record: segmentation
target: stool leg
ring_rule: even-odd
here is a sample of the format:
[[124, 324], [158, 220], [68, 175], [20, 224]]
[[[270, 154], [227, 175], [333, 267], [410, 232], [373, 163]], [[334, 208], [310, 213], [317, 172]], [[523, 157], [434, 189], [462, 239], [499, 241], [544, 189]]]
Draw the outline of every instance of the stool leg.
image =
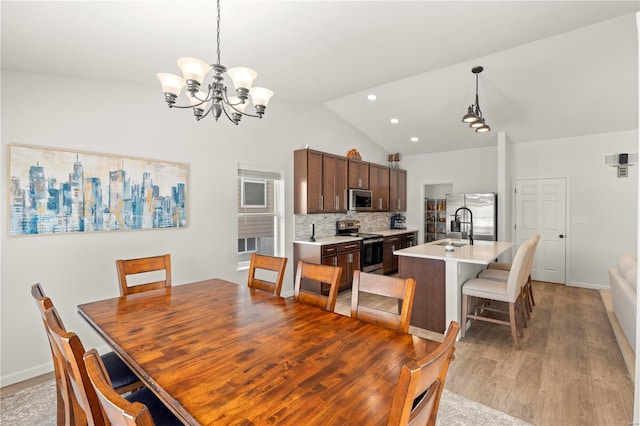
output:
[[463, 293], [462, 301], [462, 305], [461, 307], [462, 311], [461, 332], [461, 338], [465, 338], [466, 326], [467, 319], [468, 301], [468, 295], [464, 294]]
[[519, 350], [520, 348], [518, 337], [518, 333], [516, 321], [517, 321], [515, 309], [515, 303], [514, 303], [509, 302], [509, 313], [512, 335], [515, 347]]

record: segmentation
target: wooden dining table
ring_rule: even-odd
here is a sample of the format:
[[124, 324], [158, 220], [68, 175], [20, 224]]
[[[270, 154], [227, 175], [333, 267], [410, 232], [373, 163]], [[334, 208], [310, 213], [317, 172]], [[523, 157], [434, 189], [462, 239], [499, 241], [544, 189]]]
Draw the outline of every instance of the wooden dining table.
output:
[[435, 349], [439, 343], [392, 330], [219, 279], [218, 278], [79, 305], [79, 313], [167, 406], [187, 425], [225, 424], [242, 425], [284, 424], [299, 425], [386, 425], [396, 383], [403, 365]]

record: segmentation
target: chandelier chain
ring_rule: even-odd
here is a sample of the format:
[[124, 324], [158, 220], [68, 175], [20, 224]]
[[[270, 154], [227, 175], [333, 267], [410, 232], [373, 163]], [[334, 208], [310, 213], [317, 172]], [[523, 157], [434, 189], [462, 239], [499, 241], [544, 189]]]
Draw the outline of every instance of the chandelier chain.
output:
[[220, 27], [220, 16], [221, 12], [220, 5], [220, 0], [218, 0], [217, 3], [217, 64], [219, 65], [221, 64], [220, 37], [220, 32], [221, 34]]

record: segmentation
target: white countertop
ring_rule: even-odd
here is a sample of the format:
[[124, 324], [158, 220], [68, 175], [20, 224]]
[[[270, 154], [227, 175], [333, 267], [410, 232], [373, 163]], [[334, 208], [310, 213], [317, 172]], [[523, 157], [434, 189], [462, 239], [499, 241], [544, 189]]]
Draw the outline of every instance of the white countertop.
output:
[[[297, 244], [320, 245], [318, 246], [333, 244], [349, 242], [354, 241], [360, 241], [363, 239], [359, 237], [343, 236], [328, 236], [324, 237], [316, 237], [316, 241], [302, 240], [297, 240], [292, 243]], [[366, 231], [365, 233], [379, 234], [385, 237], [417, 232], [417, 229], [407, 229], [403, 230], [397, 229], [386, 229], [388, 230], [376, 231]]]
[[407, 248], [393, 251], [394, 255], [440, 260], [447, 262], [459, 262], [481, 264], [488, 264], [513, 246], [513, 242], [489, 241], [474, 241], [473, 245], [466, 244], [460, 247], [455, 247], [453, 252], [446, 252], [444, 245], [437, 244], [447, 240], [440, 240], [430, 243], [422, 244]]
[[292, 243], [299, 244], [318, 245], [318, 246], [349, 242], [356, 241], [360, 241], [363, 239], [359, 237], [343, 236], [330, 236], [326, 237], [316, 237], [316, 241], [302, 240], [297, 240]]
[[385, 237], [411, 233], [418, 232], [418, 229], [385, 229], [387, 230], [377, 231], [372, 232], [370, 233], [380, 234]]

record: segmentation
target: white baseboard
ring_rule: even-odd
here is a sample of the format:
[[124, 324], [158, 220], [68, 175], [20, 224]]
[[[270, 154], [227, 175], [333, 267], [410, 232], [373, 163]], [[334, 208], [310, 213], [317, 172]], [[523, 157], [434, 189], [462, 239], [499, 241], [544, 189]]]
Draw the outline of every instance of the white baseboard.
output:
[[53, 361], [43, 364], [6, 375], [0, 377], [0, 387], [2, 387], [10, 385], [26, 380], [48, 373], [53, 372]]
[[[46, 363], [2, 376], [0, 378], [0, 387], [11, 385], [23, 381], [45, 374], [50, 373], [54, 371], [53, 365], [53, 361], [51, 361]], [[101, 355], [112, 350], [106, 344], [96, 348]]]
[[589, 289], [602, 290], [610, 290], [610, 288], [608, 284], [604, 285], [602, 284], [586, 283], [580, 282], [572, 281], [567, 284], [568, 286], [585, 288]]

